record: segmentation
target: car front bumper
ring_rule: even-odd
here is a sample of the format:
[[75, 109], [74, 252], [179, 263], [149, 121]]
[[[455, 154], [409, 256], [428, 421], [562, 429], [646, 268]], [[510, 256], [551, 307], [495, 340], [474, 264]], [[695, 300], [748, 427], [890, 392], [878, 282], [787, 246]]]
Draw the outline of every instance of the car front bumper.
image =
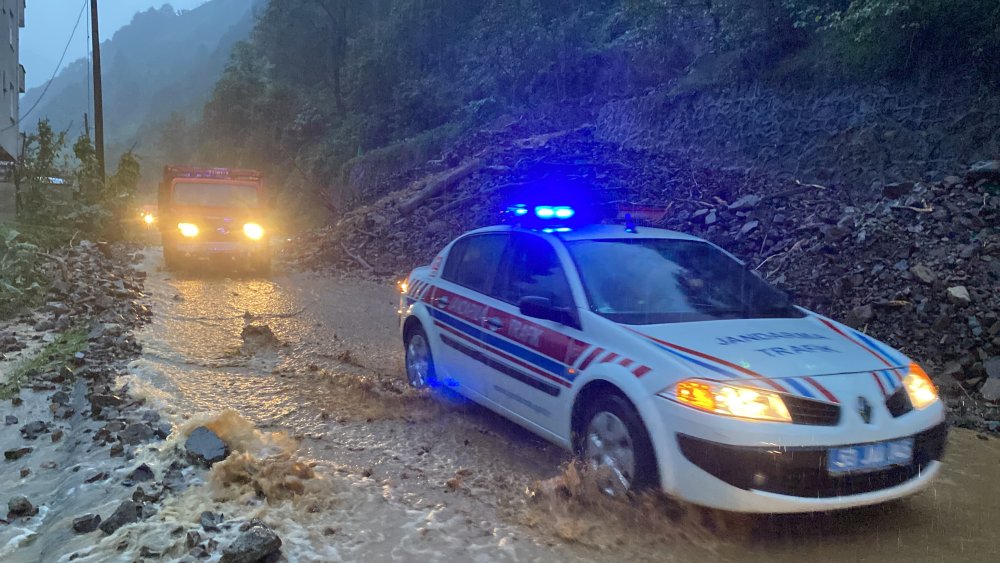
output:
[[192, 256], [216, 256], [220, 255], [241, 256], [249, 256], [263, 251], [267, 249], [266, 243], [260, 242], [226, 242], [201, 241], [197, 242], [180, 242], [175, 245], [176, 252]]
[[[667, 493], [698, 505], [736, 512], [772, 513], [818, 512], [876, 504], [911, 495], [927, 487], [939, 472], [947, 435], [943, 405], [897, 419], [875, 428], [856, 427], [847, 420], [836, 426], [810, 426], [782, 423], [757, 423], [700, 412], [662, 399], [658, 402], [665, 424], [657, 433], [661, 480]], [[909, 464], [874, 471], [831, 475], [827, 470], [827, 453], [830, 448], [904, 438], [914, 436], [913, 461]]]

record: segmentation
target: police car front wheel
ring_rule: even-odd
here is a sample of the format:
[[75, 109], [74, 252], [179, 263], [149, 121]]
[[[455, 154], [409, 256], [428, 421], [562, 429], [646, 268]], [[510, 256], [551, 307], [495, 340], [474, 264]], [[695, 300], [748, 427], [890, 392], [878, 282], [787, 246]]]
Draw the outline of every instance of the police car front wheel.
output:
[[584, 462], [594, 472], [598, 485], [605, 494], [615, 496], [655, 486], [658, 480], [656, 465], [651, 443], [642, 421], [630, 403], [619, 394], [598, 398], [588, 405], [578, 437], [578, 452]]
[[407, 333], [405, 359], [406, 370], [409, 384], [416, 389], [426, 388], [434, 380], [435, 374], [433, 360], [427, 336], [424, 330], [419, 326], [412, 329]]

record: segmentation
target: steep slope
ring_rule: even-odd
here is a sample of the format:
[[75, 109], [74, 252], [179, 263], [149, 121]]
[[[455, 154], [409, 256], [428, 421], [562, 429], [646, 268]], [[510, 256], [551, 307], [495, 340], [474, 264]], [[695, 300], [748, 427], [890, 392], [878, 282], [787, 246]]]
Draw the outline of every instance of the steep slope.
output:
[[[110, 156], [135, 146], [146, 150], [153, 142], [142, 133], [153, 130], [150, 125], [163, 121], [174, 112], [197, 115], [227, 63], [232, 45], [247, 37], [254, 24], [253, 10], [257, 2], [242, 0], [212, 0], [197, 8], [179, 13], [168, 5], [136, 14], [131, 23], [121, 29], [102, 45], [106, 139]], [[57, 130], [68, 130], [73, 137], [83, 131], [83, 114], [88, 112], [88, 61], [81, 59], [64, 69], [54, 80], [45, 96], [30, 115], [22, 116], [24, 130], [31, 131], [40, 118], [47, 117]], [[21, 103], [22, 112], [29, 110], [42, 95], [43, 86], [27, 91]]]

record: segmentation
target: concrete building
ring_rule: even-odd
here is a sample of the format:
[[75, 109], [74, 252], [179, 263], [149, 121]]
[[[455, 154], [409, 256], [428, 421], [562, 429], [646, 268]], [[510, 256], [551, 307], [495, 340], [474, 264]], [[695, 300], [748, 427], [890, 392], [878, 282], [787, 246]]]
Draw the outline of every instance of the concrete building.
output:
[[19, 95], [25, 91], [24, 67], [20, 63], [20, 49], [19, 42], [20, 30], [25, 24], [25, 0], [0, 0], [0, 29], [5, 25], [8, 29], [6, 36], [8, 45], [4, 45], [0, 35], [0, 220], [11, 217], [14, 211], [14, 193], [11, 175], [13, 171], [13, 163], [19, 155], [21, 139], [19, 123]]

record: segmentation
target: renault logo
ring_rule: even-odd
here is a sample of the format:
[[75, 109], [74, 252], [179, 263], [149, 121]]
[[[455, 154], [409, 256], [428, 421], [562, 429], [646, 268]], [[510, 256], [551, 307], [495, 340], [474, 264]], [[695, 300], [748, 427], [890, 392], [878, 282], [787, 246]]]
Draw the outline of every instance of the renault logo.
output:
[[857, 410], [862, 419], [866, 424], [870, 424], [872, 415], [872, 407], [869, 401], [863, 396], [859, 396], [857, 399]]

